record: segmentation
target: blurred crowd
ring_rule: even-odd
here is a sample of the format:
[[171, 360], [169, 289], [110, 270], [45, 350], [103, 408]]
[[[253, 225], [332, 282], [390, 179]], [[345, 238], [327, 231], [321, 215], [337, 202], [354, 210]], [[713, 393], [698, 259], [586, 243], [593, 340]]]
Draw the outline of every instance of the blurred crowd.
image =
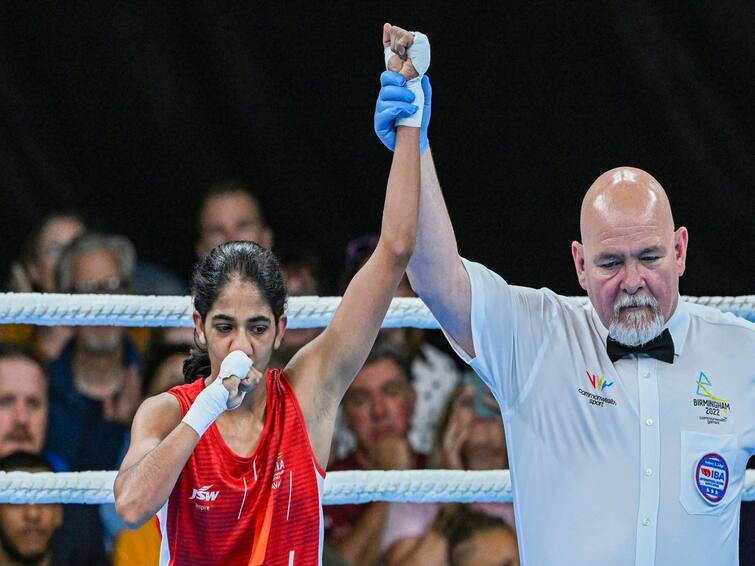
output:
[[[117, 470], [128, 446], [131, 419], [142, 400], [183, 382], [182, 364], [195, 339], [191, 328], [50, 327], [0, 324], [0, 471], [57, 471]], [[369, 357], [343, 400], [328, 470], [401, 470], [430, 468], [480, 470], [508, 468], [505, 436], [498, 404], [476, 374], [464, 371], [447, 349], [440, 332], [405, 328], [382, 331]], [[421, 504], [381, 503], [324, 507], [326, 542], [323, 564], [500, 565], [519, 564], [512, 504]], [[4, 290], [18, 292], [186, 295], [187, 283], [160, 266], [140, 260], [128, 237], [89, 229], [89, 220], [75, 211], [59, 211], [44, 218], [23, 243]], [[159, 553], [159, 530], [152, 521], [135, 531], [126, 530], [111, 505], [0, 505], [0, 564], [156, 564]], [[198, 237], [194, 247], [198, 258], [218, 244], [233, 240], [251, 240], [273, 249], [278, 255], [290, 296], [339, 294], [376, 246], [377, 238], [369, 235], [352, 240], [346, 247], [340, 287], [331, 287], [316, 250], [276, 242], [257, 198], [244, 184], [231, 180], [210, 187], [197, 213]], [[270, 367], [281, 367], [321, 330], [289, 330]], [[414, 296], [406, 277], [397, 290], [397, 296]]]

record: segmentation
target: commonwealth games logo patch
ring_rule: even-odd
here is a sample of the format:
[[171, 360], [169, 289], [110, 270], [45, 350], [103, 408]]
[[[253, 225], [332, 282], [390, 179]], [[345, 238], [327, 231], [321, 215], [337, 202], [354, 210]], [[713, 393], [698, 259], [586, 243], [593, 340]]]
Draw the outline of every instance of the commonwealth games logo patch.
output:
[[613, 386], [614, 382], [607, 380], [604, 376], [592, 373], [586, 370], [586, 377], [593, 391], [587, 391], [581, 388], [578, 389], [578, 393], [586, 398], [591, 405], [602, 407], [607, 406], [616, 406], [616, 401], [607, 394], [606, 390]]

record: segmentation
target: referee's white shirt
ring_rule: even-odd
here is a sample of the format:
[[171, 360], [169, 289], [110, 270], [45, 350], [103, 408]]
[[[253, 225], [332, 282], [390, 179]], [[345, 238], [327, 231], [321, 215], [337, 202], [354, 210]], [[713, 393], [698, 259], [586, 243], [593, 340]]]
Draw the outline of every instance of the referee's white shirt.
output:
[[[549, 291], [512, 286], [484, 266], [464, 260], [472, 288], [471, 319], [476, 358], [471, 359], [451, 340], [453, 348], [488, 384], [502, 407], [513, 485], [517, 527], [522, 565], [639, 566], [738, 565], [739, 511], [746, 464], [755, 447], [755, 325], [737, 317], [681, 300], [667, 325], [676, 348], [673, 365], [642, 355], [629, 355], [612, 364], [605, 350], [607, 332], [593, 308]], [[727, 465], [728, 485], [719, 504], [709, 503], [698, 488], [699, 462], [707, 453]]]

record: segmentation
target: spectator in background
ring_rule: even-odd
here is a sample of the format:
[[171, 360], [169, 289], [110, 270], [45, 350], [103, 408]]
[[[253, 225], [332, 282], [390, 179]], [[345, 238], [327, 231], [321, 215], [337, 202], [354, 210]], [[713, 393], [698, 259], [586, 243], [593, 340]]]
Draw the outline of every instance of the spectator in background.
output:
[[12, 266], [10, 288], [13, 292], [54, 292], [55, 288], [54, 276], [56, 263], [65, 246], [77, 236], [85, 231], [85, 225], [80, 215], [74, 212], [56, 212], [46, 217], [40, 222], [36, 226], [23, 244], [21, 256]]
[[[41, 292], [50, 293], [55, 292], [54, 276], [55, 266], [64, 247], [85, 230], [85, 225], [80, 215], [73, 212], [56, 212], [46, 217], [34, 228], [22, 247], [21, 256], [11, 267], [11, 279], [9, 283], [9, 290], [15, 292]], [[0, 325], [0, 339], [25, 345], [31, 348], [44, 361], [55, 359], [72, 336], [74, 330], [69, 327], [50, 327], [26, 325]]]
[[[432, 467], [444, 469], [491, 470], [508, 468], [506, 444], [500, 409], [492, 394], [474, 372], [468, 372], [454, 390], [438, 424], [431, 461]], [[386, 565], [419, 564], [426, 566], [446, 566], [449, 553], [448, 542], [442, 526], [445, 519], [444, 506], [439, 504], [392, 503], [389, 507], [383, 543]], [[509, 503], [475, 503], [469, 505], [474, 511], [495, 517], [511, 528], [515, 527], [513, 505]]]
[[[322, 284], [323, 274], [322, 266], [319, 258], [314, 252], [297, 246], [285, 249], [278, 253], [280, 267], [286, 282], [289, 297], [302, 296], [319, 296], [324, 288]], [[271, 367], [284, 367], [298, 350], [319, 335], [322, 328], [296, 329], [288, 328], [280, 348], [273, 355], [270, 362]]]
[[[0, 343], [0, 458], [20, 451], [39, 455], [44, 445], [48, 422], [48, 380], [40, 362], [29, 349], [13, 343]], [[91, 505], [67, 505], [64, 510], [63, 526], [58, 532], [55, 542], [56, 564], [105, 564], [105, 558], [101, 527]], [[48, 450], [44, 453], [45, 467], [57, 472], [68, 471], [68, 464], [58, 455]], [[85, 531], [88, 536], [80, 536]]]
[[[63, 513], [62, 506], [53, 504], [29, 505], [0, 504], [0, 565], [32, 565], [47, 566], [54, 564], [74, 563], [61, 560], [57, 554], [53, 557], [53, 542], [55, 533], [61, 525]], [[34, 453], [19, 451], [0, 457], [0, 471], [49, 472], [53, 469], [44, 458]]]
[[516, 537], [514, 531], [500, 519], [474, 510], [467, 506], [454, 504], [445, 506], [439, 520], [439, 530], [448, 541], [448, 553], [447, 558], [449, 566], [519, 566], [519, 558]]
[[[48, 393], [48, 380], [41, 363], [32, 351], [20, 345], [9, 343], [0, 343], [0, 457], [19, 451], [41, 454], [44, 445], [47, 429], [49, 408]], [[59, 456], [52, 454], [45, 455], [55, 471], [67, 471], [67, 465]]]
[[[392, 470], [425, 468], [426, 457], [413, 451], [407, 436], [415, 398], [411, 384], [409, 360], [405, 354], [387, 339], [379, 337], [366, 362], [344, 397], [342, 405], [345, 422], [356, 437], [357, 446], [352, 454], [331, 464], [328, 471], [349, 470]], [[327, 540], [344, 558], [353, 563], [362, 565], [379, 564], [382, 536], [386, 523], [388, 504], [383, 501], [362, 505], [341, 505], [324, 507]]]
[[[395, 343], [399, 349], [403, 349], [410, 357], [412, 384], [416, 393], [416, 399], [409, 434], [409, 439], [413, 448], [420, 453], [428, 454], [431, 450], [437, 421], [450, 393], [461, 377], [461, 372], [454, 358], [430, 343], [428, 339], [431, 333], [422, 329], [411, 328], [382, 329], [381, 335]], [[377, 240], [375, 236], [364, 236], [350, 241], [346, 248], [345, 265], [341, 288], [345, 285], [373, 252]], [[335, 442], [339, 457], [354, 447], [354, 440], [339, 420], [335, 433]], [[416, 297], [409, 283], [408, 279], [405, 275], [396, 291], [395, 297]]]
[[161, 327], [152, 329], [150, 336], [150, 340], [146, 350], [148, 354], [156, 347], [163, 345], [178, 345], [185, 346], [187, 353], [190, 348], [195, 346], [194, 331], [193, 327]]
[[[48, 447], [65, 458], [75, 470], [106, 470], [115, 469], [131, 419], [140, 401], [139, 354], [124, 329], [117, 326], [76, 327], [74, 337], [64, 349], [59, 358], [50, 363], [48, 370], [51, 381], [51, 405]], [[136, 260], [133, 245], [123, 237], [90, 233], [78, 237], [65, 248], [58, 264], [56, 276], [57, 290], [66, 293], [127, 293]]]
[[185, 344], [160, 343], [152, 345], [145, 360], [142, 385], [142, 398], [150, 397], [166, 391], [172, 387], [184, 383], [183, 362], [189, 355], [189, 347]]
[[[160, 542], [159, 530], [154, 521], [149, 521], [137, 530], [128, 530], [118, 516], [112, 504], [102, 505], [100, 514], [109, 537], [115, 539], [112, 554], [113, 566], [147, 566], [157, 564], [159, 560]], [[154, 396], [184, 382], [183, 369], [183, 362], [188, 356], [188, 345], [180, 343], [175, 344], [160, 342], [153, 342], [150, 347], [144, 365], [142, 389], [143, 398]], [[129, 443], [125, 442], [122, 457], [126, 453]], [[117, 464], [120, 466], [122, 456]]]
[[230, 241], [241, 240], [253, 241], [267, 248], [273, 247], [273, 232], [266, 224], [258, 198], [242, 182], [231, 180], [213, 185], [210, 189], [201, 204], [198, 218], [199, 238], [195, 247], [197, 256], [201, 258], [208, 251], [219, 245]]

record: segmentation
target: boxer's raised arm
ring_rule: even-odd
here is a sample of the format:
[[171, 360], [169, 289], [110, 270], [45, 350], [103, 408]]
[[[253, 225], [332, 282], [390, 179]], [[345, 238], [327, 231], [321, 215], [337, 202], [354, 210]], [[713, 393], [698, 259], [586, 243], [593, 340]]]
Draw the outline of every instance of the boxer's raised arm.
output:
[[428, 128], [430, 120], [432, 91], [427, 77], [423, 77], [420, 90], [417, 84], [410, 86], [398, 71], [403, 71], [404, 61], [397, 55], [391, 55], [389, 48], [399, 55], [405, 52], [405, 46], [414, 42], [414, 34], [394, 26], [388, 26], [390, 34], [384, 35], [388, 71], [381, 76], [381, 89], [376, 106], [375, 119], [375, 131], [381, 141], [391, 150], [395, 148], [394, 114], [407, 104], [424, 105], [420, 127], [421, 178], [421, 191], [417, 238], [414, 254], [408, 268], [409, 277], [414, 289], [428, 306], [443, 327], [471, 357], [475, 356], [471, 327], [471, 288], [469, 278], [459, 255], [453, 228], [442, 195], [431, 153], [428, 147]]

